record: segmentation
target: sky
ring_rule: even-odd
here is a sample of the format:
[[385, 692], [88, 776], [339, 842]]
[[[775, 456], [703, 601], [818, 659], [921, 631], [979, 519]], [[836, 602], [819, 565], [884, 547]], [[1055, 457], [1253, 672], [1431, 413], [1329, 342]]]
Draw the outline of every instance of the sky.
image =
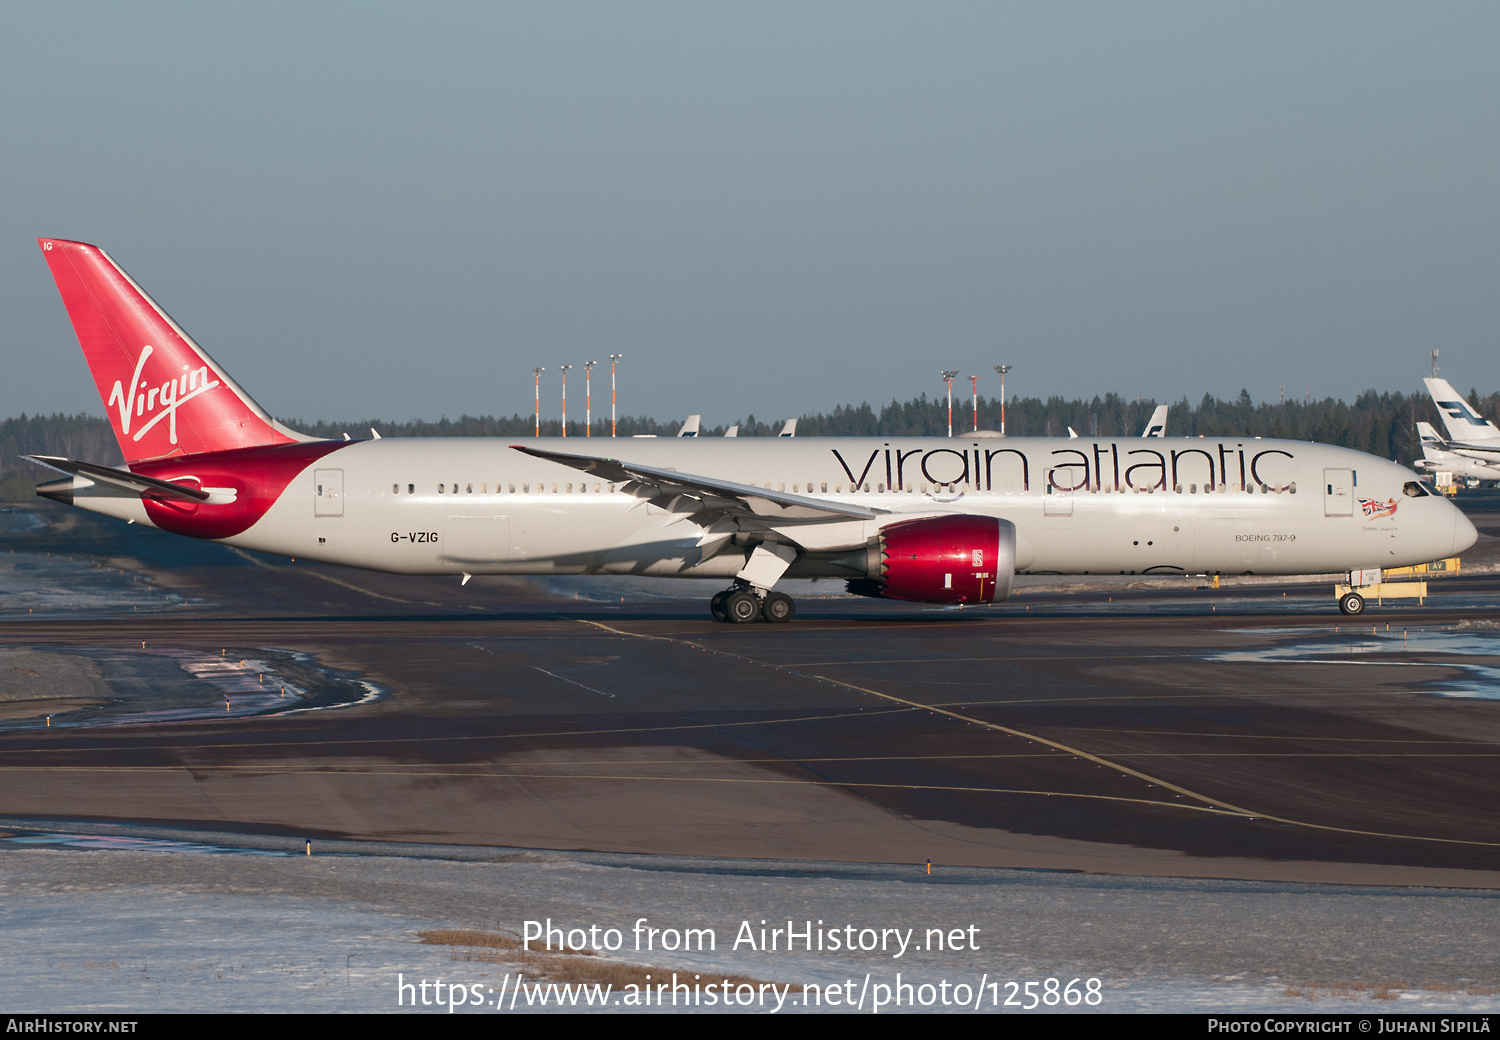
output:
[[1228, 397], [1351, 397], [1365, 389], [1420, 391], [1432, 348], [1456, 386], [1495, 390], [1500, 298], [1500, 6], [1492, 3], [766, 3], [299, 4], [8, 4], [0, 39], [0, 414], [103, 411], [34, 238], [73, 238], [101, 245], [273, 415], [306, 419], [412, 418], [532, 412], [534, 367], [543, 366], [543, 414], [558, 415], [560, 365], [571, 364], [569, 418], [582, 418], [583, 362], [596, 359], [595, 416], [608, 410], [608, 355], [619, 354], [620, 413], [668, 419], [698, 412], [709, 425], [939, 394], [945, 367], [997, 393], [993, 364], [1012, 364], [1006, 391], [1027, 396]]

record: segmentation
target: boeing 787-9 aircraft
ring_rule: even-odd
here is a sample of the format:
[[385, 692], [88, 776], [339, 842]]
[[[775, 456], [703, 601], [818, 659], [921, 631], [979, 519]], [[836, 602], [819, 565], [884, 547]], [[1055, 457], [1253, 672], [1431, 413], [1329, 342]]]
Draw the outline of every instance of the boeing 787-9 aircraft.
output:
[[[987, 604], [1007, 598], [1015, 574], [1302, 574], [1403, 566], [1455, 555], [1477, 540], [1473, 524], [1409, 470], [1374, 456], [1332, 446], [1248, 438], [671, 438], [598, 441], [395, 438], [319, 441], [272, 420], [102, 249], [78, 242], [42, 238], [41, 244], [126, 460], [124, 470], [75, 459], [35, 458], [67, 475], [37, 488], [43, 496], [137, 523], [254, 550], [403, 574], [625, 574], [717, 579], [726, 585], [710, 602], [714, 616], [730, 622], [789, 621], [796, 604], [776, 586], [782, 578], [841, 578], [852, 593], [935, 604]], [[1351, 592], [1339, 604], [1357, 614], [1364, 602]]]

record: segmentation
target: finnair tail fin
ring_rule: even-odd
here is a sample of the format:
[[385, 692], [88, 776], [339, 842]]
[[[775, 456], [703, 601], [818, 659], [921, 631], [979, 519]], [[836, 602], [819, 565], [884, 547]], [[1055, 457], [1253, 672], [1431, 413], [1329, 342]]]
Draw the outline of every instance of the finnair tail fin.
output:
[[798, 420], [794, 418], [786, 420], [778, 436], [786, 438], [795, 437], [796, 435], [797, 424]]
[[1500, 440], [1500, 429], [1493, 423], [1483, 419], [1447, 381], [1440, 378], [1425, 378], [1424, 382], [1441, 415], [1450, 439], [1455, 442], [1474, 443]]
[[90, 244], [54, 239], [38, 240], [63, 300], [127, 463], [162, 457], [313, 440], [281, 426], [262, 409], [103, 251]]
[[1418, 421], [1416, 427], [1420, 442], [1424, 445], [1429, 445], [1440, 446], [1443, 442], [1442, 438], [1438, 435], [1433, 427], [1428, 423], [1424, 421]]
[[693, 414], [688, 417], [676, 435], [679, 437], [696, 437], [700, 434], [701, 420], [701, 416], [697, 414]]
[[1147, 438], [1163, 438], [1168, 414], [1168, 405], [1158, 405], [1140, 437]]

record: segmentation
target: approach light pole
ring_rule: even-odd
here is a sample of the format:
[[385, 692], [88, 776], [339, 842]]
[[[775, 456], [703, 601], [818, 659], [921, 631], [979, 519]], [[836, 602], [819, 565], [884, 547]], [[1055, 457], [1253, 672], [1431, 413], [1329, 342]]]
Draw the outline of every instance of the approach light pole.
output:
[[559, 368], [562, 374], [562, 435], [565, 439], [567, 435], [566, 418], [566, 387], [567, 371], [571, 369], [572, 365], [560, 365]]
[[1006, 433], [1005, 416], [1006, 399], [1005, 388], [1005, 376], [1013, 367], [1009, 365], [996, 365], [992, 367], [1001, 376], [1001, 417], [1000, 432], [1003, 437]]
[[540, 394], [539, 389], [540, 375], [546, 370], [542, 367], [538, 367], [534, 369], [534, 374], [536, 382], [536, 406], [535, 437], [540, 438]]
[[974, 434], [978, 432], [977, 391], [977, 375], [971, 375], [973, 399], [973, 428]]
[[618, 361], [623, 358], [623, 354], [609, 354], [611, 365], [611, 436], [616, 438], [617, 434], [616, 401], [616, 369]]
[[948, 437], [953, 437], [952, 410], [952, 387], [954, 378], [958, 375], [958, 370], [941, 370], [941, 376], [945, 381], [947, 389], [948, 407]]
[[586, 386], [586, 437], [591, 437], [591, 369], [598, 363], [595, 361], [584, 362]]

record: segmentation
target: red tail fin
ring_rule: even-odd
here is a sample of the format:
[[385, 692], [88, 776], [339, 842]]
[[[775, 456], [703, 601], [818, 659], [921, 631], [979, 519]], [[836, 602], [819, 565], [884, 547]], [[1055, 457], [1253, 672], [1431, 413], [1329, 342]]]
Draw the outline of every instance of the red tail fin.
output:
[[101, 249], [82, 243], [51, 239], [38, 239], [59, 290], [127, 462], [170, 456], [308, 440], [275, 422]]

